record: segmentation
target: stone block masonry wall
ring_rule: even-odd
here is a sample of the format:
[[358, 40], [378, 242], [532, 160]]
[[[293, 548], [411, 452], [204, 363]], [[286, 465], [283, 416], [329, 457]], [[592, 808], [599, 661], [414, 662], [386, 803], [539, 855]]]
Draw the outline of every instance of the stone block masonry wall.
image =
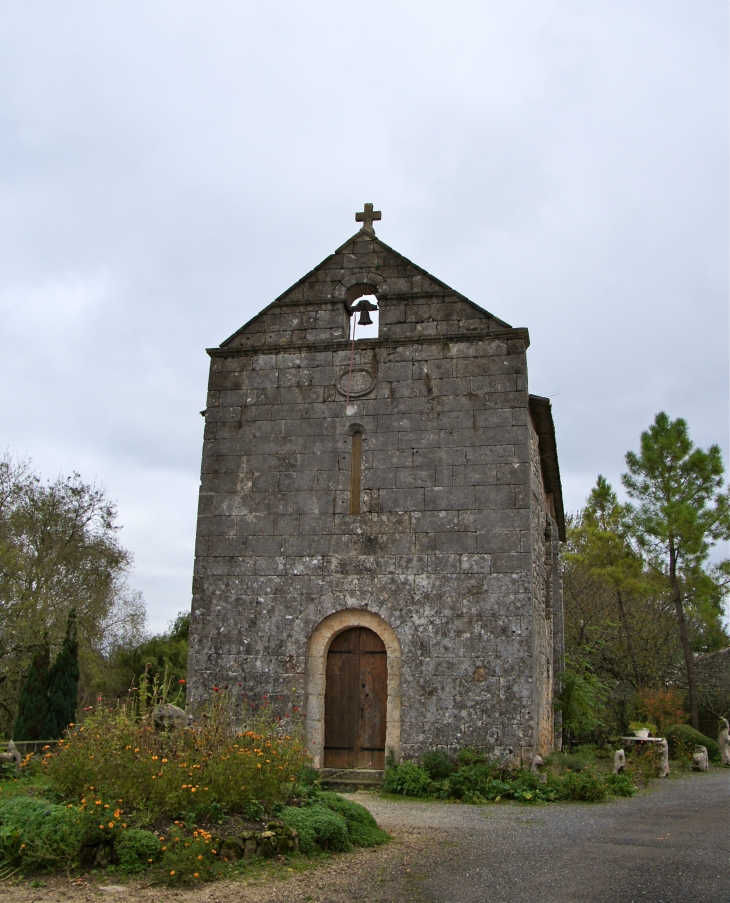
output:
[[[460, 337], [417, 333], [418, 325], [394, 299], [381, 302], [381, 328], [410, 323], [410, 335], [357, 343], [354, 368], [371, 375], [371, 388], [353, 399], [346, 415], [342, 387], [350, 362], [350, 345], [318, 333], [310, 347], [292, 342], [293, 347], [268, 350], [266, 333], [241, 334], [212, 354], [202, 471], [195, 573], [189, 686], [193, 705], [211, 685], [229, 686], [240, 696], [267, 697], [283, 708], [303, 704], [307, 644], [314, 628], [329, 614], [352, 607], [377, 612], [395, 630], [402, 649], [402, 753], [409, 758], [433, 746], [479, 745], [506, 757], [530, 756], [537, 742], [532, 712], [535, 704], [532, 499], [525, 332], [498, 328], [482, 314], [482, 334]], [[355, 425], [363, 431], [362, 515], [349, 515], [350, 435]], [[275, 323], [278, 342], [284, 320]]]

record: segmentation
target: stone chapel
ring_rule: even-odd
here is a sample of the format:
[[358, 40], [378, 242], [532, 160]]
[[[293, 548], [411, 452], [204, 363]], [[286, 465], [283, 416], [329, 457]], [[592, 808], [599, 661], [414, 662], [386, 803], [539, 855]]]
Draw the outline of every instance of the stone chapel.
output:
[[[551, 401], [529, 393], [527, 371], [528, 330], [510, 326], [383, 243], [373, 229], [381, 214], [366, 203], [358, 232], [209, 354], [211, 358], [202, 459], [188, 679], [189, 702], [194, 706], [216, 686], [227, 686], [241, 708], [267, 699], [275, 712], [304, 711], [307, 746], [316, 767], [381, 769], [388, 749], [398, 758], [415, 758], [429, 749], [474, 745], [515, 764], [549, 752], [560, 739], [552, 700], [563, 663], [563, 619], [560, 550], [565, 524]], [[377, 336], [364, 336], [377, 316]]]

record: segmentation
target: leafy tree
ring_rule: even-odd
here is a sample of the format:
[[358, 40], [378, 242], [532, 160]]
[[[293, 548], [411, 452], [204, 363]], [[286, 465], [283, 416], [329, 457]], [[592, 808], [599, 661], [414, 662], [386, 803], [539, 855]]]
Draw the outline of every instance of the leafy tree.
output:
[[665, 585], [674, 607], [687, 676], [691, 724], [697, 730], [699, 722], [698, 697], [694, 670], [692, 642], [687, 616], [688, 610], [711, 628], [719, 629], [724, 586], [708, 568], [709, 553], [716, 541], [730, 539], [730, 498], [724, 488], [724, 470], [720, 449], [715, 444], [706, 451], [695, 447], [690, 438], [686, 421], [680, 418], [673, 421], [660, 411], [651, 427], [641, 434], [640, 454], [629, 452], [626, 456], [628, 472], [621, 477], [627, 492], [636, 505], [627, 507], [627, 517], [631, 536], [649, 568]]
[[56, 739], [62, 737], [68, 726], [77, 720], [79, 672], [77, 630], [75, 609], [71, 609], [67, 622], [66, 634], [61, 648], [48, 674], [48, 739]]
[[574, 562], [585, 568], [602, 583], [612, 599], [623, 635], [622, 639], [633, 674], [635, 686], [641, 687], [643, 676], [635, 647], [634, 628], [628, 615], [632, 600], [651, 592], [641, 557], [634, 552], [625, 532], [626, 507], [619, 504], [617, 495], [605, 478], [600, 474], [595, 485], [588, 498], [587, 504], [572, 532], [572, 547], [569, 554]]
[[131, 565], [131, 556], [118, 541], [117, 510], [102, 488], [84, 483], [78, 474], [45, 482], [32, 471], [29, 464], [6, 453], [0, 456], [0, 734], [8, 729], [15, 714], [23, 677], [41, 644], [38, 640], [47, 633], [51, 648], [61, 646], [70, 609], [75, 608], [78, 634], [81, 691], [87, 693], [101, 654], [113, 645], [139, 640], [144, 623], [144, 607], [140, 595], [130, 592], [126, 582]]
[[156, 677], [162, 678], [165, 674], [179, 689], [179, 704], [184, 704], [187, 671], [188, 643], [190, 620], [190, 612], [180, 612], [164, 633], [150, 637], [143, 642], [131, 645], [121, 645], [112, 650], [107, 659], [104, 673], [97, 683], [100, 692], [106, 697], [120, 697], [127, 693], [130, 688], [138, 685], [141, 675], [145, 674], [150, 682]]
[[21, 689], [13, 732], [13, 739], [20, 741], [32, 741], [50, 739], [47, 733], [49, 717], [48, 700], [48, 683], [50, 660], [50, 652], [47, 634], [31, 661]]
[[608, 733], [624, 732], [633, 715], [636, 693], [644, 687], [674, 684], [683, 671], [682, 656], [670, 601], [664, 589], [633, 548], [626, 529], [626, 510], [607, 481], [600, 475], [583, 511], [568, 519], [563, 571], [566, 653], [577, 665], [584, 662], [607, 689], [600, 716]]
[[563, 728], [569, 745], [575, 740], [586, 739], [599, 728], [604, 726], [601, 715], [606, 699], [608, 688], [593, 671], [587, 662], [574, 662], [566, 656], [566, 666], [562, 676], [562, 688], [556, 707], [562, 714]]

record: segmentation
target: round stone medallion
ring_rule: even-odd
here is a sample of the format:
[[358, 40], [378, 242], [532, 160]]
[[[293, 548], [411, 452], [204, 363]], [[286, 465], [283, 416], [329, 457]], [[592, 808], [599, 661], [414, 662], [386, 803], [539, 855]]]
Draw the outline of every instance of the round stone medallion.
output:
[[376, 380], [373, 374], [366, 368], [359, 367], [353, 368], [351, 376], [349, 368], [345, 370], [338, 376], [336, 384], [337, 391], [345, 397], [348, 393], [348, 379], [350, 384], [349, 396], [354, 398], [366, 395], [375, 387]]

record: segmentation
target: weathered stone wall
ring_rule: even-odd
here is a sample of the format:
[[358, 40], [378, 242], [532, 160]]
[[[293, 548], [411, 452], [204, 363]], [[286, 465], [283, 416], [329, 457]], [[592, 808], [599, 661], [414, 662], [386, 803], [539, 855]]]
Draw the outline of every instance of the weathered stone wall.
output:
[[[532, 629], [528, 424], [524, 342], [496, 337], [457, 345], [440, 341], [396, 348], [358, 347], [355, 365], [377, 368], [377, 383], [371, 395], [354, 401], [351, 417], [343, 417], [344, 400], [331, 392], [339, 371], [349, 365], [348, 350], [274, 355], [236, 355], [213, 358], [202, 477], [195, 586], [192, 674], [193, 691], [215, 684], [243, 685], [248, 694], [302, 697], [306, 645], [312, 630], [324, 617], [342, 608], [357, 607], [377, 612], [397, 631], [403, 648], [403, 752], [411, 755], [427, 744], [480, 743], [509, 753], [534, 745], [530, 732]], [[349, 427], [352, 421], [363, 426], [363, 515], [349, 515]]]
[[[212, 685], [229, 686], [242, 702], [267, 697], [281, 712], [304, 706], [307, 645], [317, 625], [334, 612], [355, 608], [377, 613], [394, 629], [401, 649], [401, 753], [410, 758], [433, 746], [479, 745], [505, 758], [526, 758], [548, 748], [552, 648], [546, 625], [545, 495], [531, 488], [542, 477], [531, 463], [525, 331], [511, 329], [379, 243], [361, 237], [351, 242], [220, 347], [212, 350], [201, 479], [189, 670], [190, 701], [194, 706]], [[380, 302], [380, 338], [357, 343], [353, 363], [354, 389], [345, 412], [350, 355], [343, 298], [371, 284]], [[362, 514], [349, 515], [351, 433], [356, 426], [363, 434]]]

